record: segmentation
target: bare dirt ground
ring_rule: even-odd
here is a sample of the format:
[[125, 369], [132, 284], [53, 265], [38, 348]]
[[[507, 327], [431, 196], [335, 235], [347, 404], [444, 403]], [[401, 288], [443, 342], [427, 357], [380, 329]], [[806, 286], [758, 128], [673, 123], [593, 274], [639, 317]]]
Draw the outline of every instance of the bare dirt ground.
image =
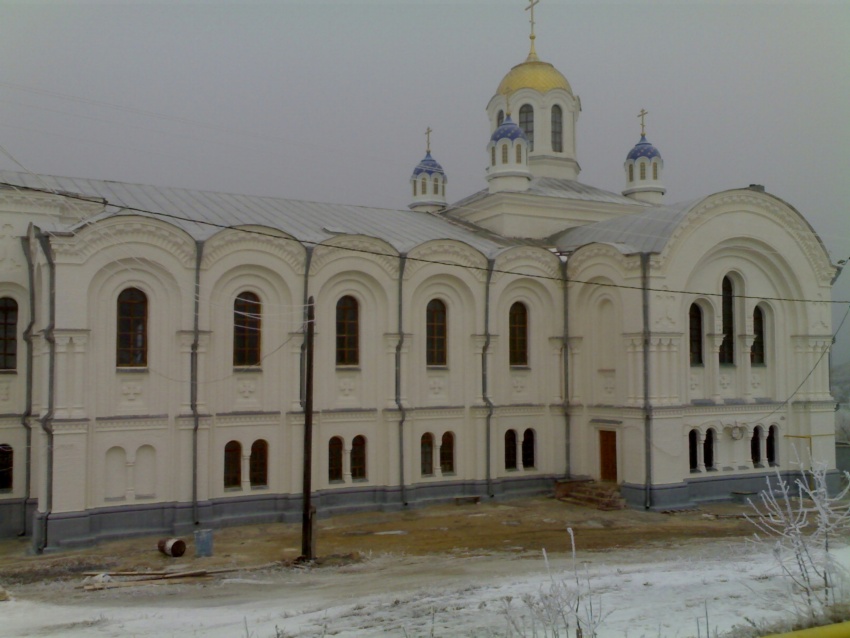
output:
[[[490, 503], [434, 506], [402, 512], [373, 512], [320, 519], [317, 525], [316, 550], [319, 567], [356, 563], [363, 557], [385, 554], [409, 556], [471, 556], [497, 553], [520, 554], [545, 550], [553, 556], [571, 551], [567, 527], [573, 528], [577, 547], [581, 553], [633, 548], [662, 549], [695, 539], [741, 538], [754, 532], [752, 525], [741, 517], [747, 506], [728, 503], [710, 505], [693, 511], [670, 514], [629, 510], [607, 512], [563, 503], [553, 498], [541, 497]], [[156, 550], [157, 537], [141, 537], [102, 543], [94, 547], [35, 556], [29, 553], [29, 539], [0, 541], [0, 585], [11, 588], [48, 581], [82, 579], [82, 571], [187, 570], [258, 566], [276, 561], [287, 567], [301, 552], [301, 524], [260, 524], [219, 529], [214, 531], [214, 556], [195, 559], [192, 537], [185, 538], [188, 549], [182, 558], [167, 557]]]

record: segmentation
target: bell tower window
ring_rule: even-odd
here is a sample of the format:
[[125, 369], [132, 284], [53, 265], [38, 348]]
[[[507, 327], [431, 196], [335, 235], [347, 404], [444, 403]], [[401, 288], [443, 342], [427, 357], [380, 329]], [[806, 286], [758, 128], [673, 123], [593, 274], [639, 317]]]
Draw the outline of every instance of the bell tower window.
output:
[[504, 116], [504, 111], [500, 110], [499, 109], [497, 116], [497, 127], [501, 126], [504, 121], [505, 115]]
[[553, 105], [551, 113], [551, 140], [553, 152], [563, 152], [563, 119], [562, 110], [559, 105]]
[[534, 117], [533, 106], [526, 104], [520, 108], [519, 125], [528, 139], [529, 146], [529, 150], [533, 152], [534, 146]]
[[508, 162], [508, 147], [505, 143], [502, 147], [502, 156], [501, 160], [502, 164], [507, 164]]

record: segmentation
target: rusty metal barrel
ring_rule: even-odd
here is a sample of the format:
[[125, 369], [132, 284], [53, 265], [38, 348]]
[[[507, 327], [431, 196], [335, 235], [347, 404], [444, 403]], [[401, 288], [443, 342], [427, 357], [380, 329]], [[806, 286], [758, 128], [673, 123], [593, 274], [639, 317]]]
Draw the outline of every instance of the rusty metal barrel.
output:
[[159, 540], [157, 546], [160, 552], [168, 556], [176, 557], [180, 557], [185, 553], [186, 547], [186, 543], [182, 540], [178, 538], [167, 538]]

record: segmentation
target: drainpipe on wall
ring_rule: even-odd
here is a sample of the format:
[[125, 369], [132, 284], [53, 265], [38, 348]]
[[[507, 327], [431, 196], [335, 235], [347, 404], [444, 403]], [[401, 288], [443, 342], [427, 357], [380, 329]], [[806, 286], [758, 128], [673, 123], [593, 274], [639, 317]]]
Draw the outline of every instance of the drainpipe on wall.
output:
[[489, 497], [493, 498], [491, 463], [491, 454], [492, 434], [491, 429], [494, 406], [488, 394], [488, 363], [487, 358], [491, 341], [490, 326], [490, 286], [494, 268], [495, 260], [491, 258], [488, 262], [486, 286], [485, 291], [485, 310], [484, 325], [485, 341], [482, 351], [482, 398], [487, 406], [486, 425], [486, 459], [487, 493]]
[[193, 333], [193, 339], [191, 347], [190, 364], [190, 405], [193, 421], [192, 446], [192, 511], [194, 524], [199, 526], [198, 495], [198, 434], [200, 422], [200, 417], [198, 409], [198, 365], [199, 331], [200, 291], [200, 272], [204, 245], [204, 241], [196, 241], [196, 256], [194, 290]]
[[32, 336], [35, 320], [34, 264], [30, 248], [29, 237], [22, 237], [21, 242], [26, 261], [29, 286], [29, 310], [30, 320], [23, 333], [23, 337], [26, 347], [25, 409], [21, 416], [21, 424], [26, 430], [25, 486], [25, 491], [22, 506], [22, 529], [17, 536], [25, 536], [27, 528], [27, 509], [31, 491], [32, 457], [32, 427], [29, 421], [32, 415], [33, 393], [33, 340]]
[[652, 424], [651, 403], [650, 396], [649, 377], [650, 327], [649, 296], [649, 253], [640, 253], [641, 265], [642, 306], [643, 322], [643, 373], [644, 407], [645, 445], [645, 509], [650, 510], [652, 503], [651, 495], [652, 477], [652, 460], [651, 456], [652, 436], [651, 428]]
[[565, 470], [564, 477], [568, 479], [571, 474], [571, 418], [569, 408], [569, 325], [568, 321], [569, 311], [567, 254], [561, 254], [561, 270], [563, 286], [563, 359], [562, 363], [563, 369], [563, 404], [565, 424]]
[[403, 279], [407, 257], [406, 253], [402, 253], [399, 258], [397, 324], [399, 336], [395, 353], [395, 402], [400, 413], [399, 426], [399, 473], [401, 496], [403, 506], [408, 506], [406, 495], [404, 457], [404, 426], [406, 419], [406, 411], [401, 400], [401, 358], [404, 342], [403, 319]]
[[36, 230], [36, 235], [48, 264], [49, 278], [48, 324], [44, 330], [44, 337], [49, 345], [48, 356], [48, 376], [47, 409], [44, 414], [39, 420], [42, 429], [47, 437], [47, 455], [45, 472], [46, 476], [46, 496], [43, 510], [44, 514], [39, 523], [41, 528], [38, 535], [39, 541], [36, 549], [36, 553], [43, 553], [48, 541], [48, 520], [52, 510], [54, 462], [54, 436], [53, 423], [55, 404], [56, 349], [54, 336], [55, 322], [56, 271], [49, 240], [40, 230]]
[[303, 411], [306, 407], [306, 358], [307, 352], [306, 327], [308, 319], [309, 283], [309, 275], [313, 253], [314, 246], [310, 245], [304, 247], [306, 251], [304, 276], [303, 285], [303, 324], [305, 328], [304, 338], [301, 346], [300, 369], [300, 403]]

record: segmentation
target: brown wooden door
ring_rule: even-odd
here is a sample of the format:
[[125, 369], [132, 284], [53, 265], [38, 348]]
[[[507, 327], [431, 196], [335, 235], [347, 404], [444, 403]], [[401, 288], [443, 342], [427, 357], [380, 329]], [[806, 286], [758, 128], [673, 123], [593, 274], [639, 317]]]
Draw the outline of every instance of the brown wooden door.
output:
[[600, 458], [600, 479], [603, 481], [616, 483], [618, 481], [617, 472], [617, 441], [616, 431], [611, 431], [599, 430], [599, 436]]

